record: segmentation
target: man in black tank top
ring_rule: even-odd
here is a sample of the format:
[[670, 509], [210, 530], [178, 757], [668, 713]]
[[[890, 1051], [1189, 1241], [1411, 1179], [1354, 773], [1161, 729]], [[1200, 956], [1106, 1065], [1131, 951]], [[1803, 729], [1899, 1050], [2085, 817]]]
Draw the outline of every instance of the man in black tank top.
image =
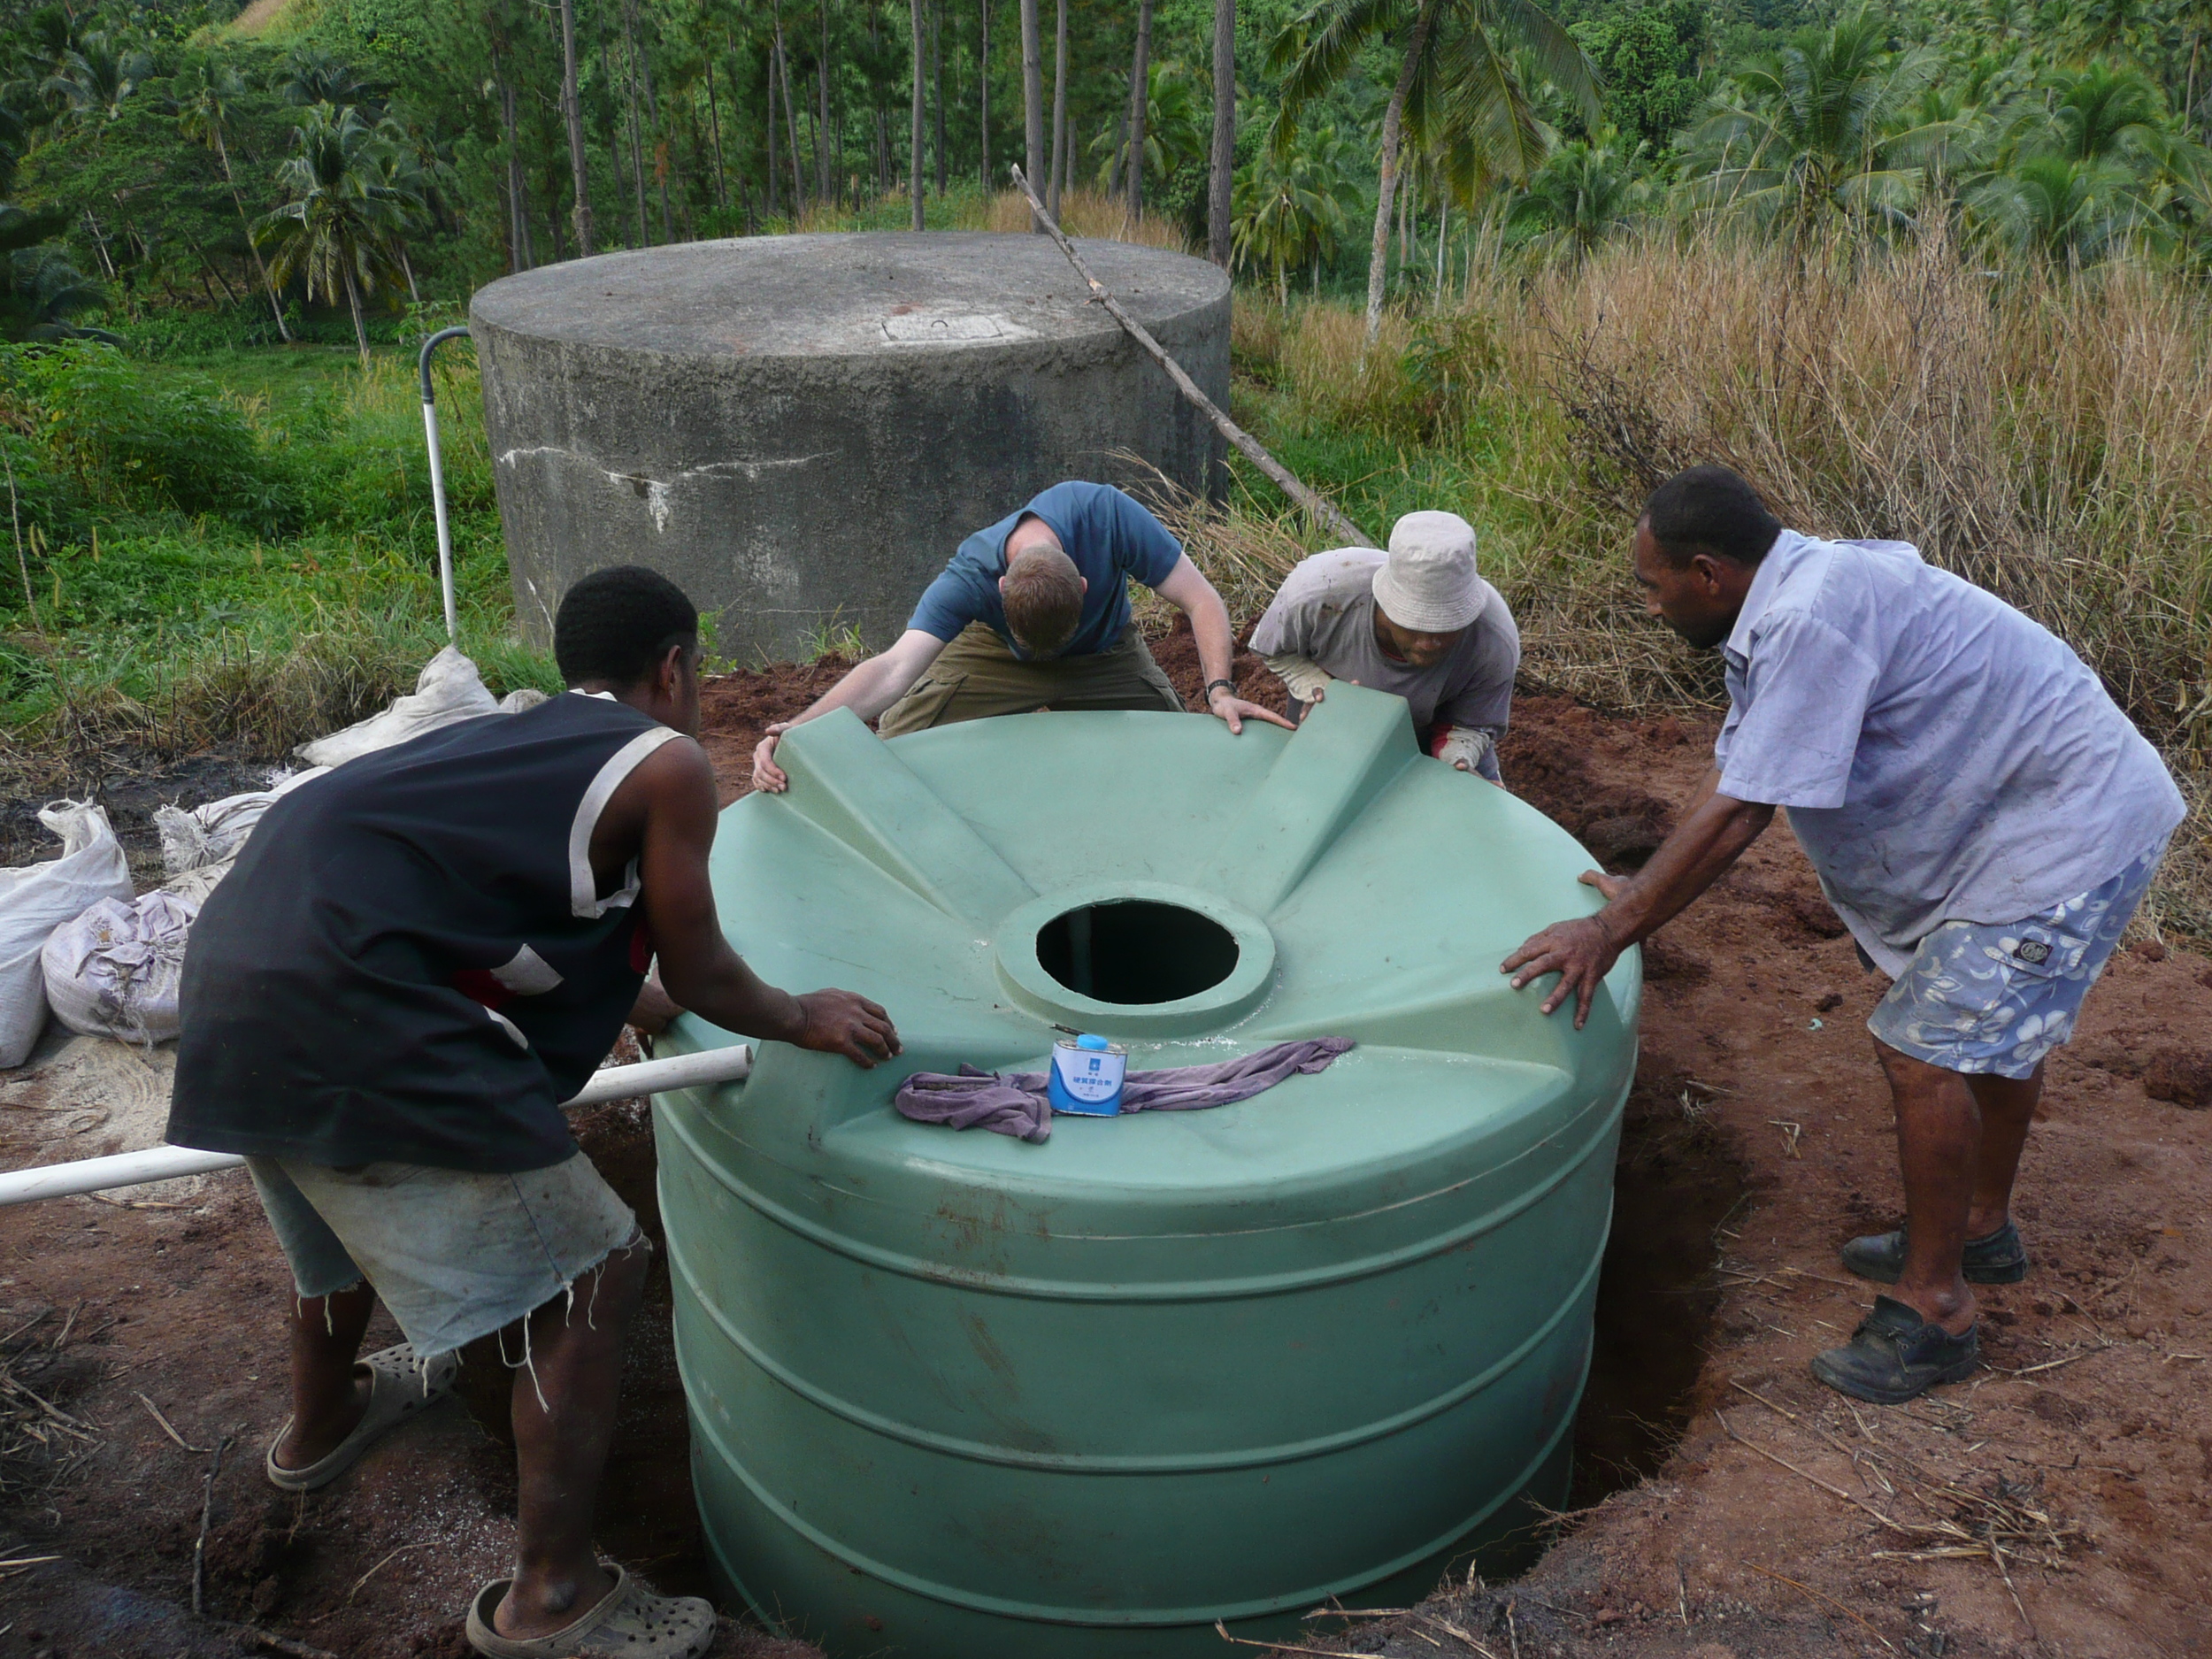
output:
[[[266, 1472], [280, 1489], [305, 1492], [337, 1478], [383, 1432], [450, 1386], [460, 1347], [495, 1332], [517, 1370], [511, 1396], [519, 1475], [517, 1573], [480, 1592], [466, 1621], [471, 1644], [494, 1656], [614, 1652], [656, 1659], [703, 1653], [715, 1624], [704, 1601], [658, 1597], [592, 1551], [592, 1511], [614, 1421], [625, 1334], [650, 1251], [633, 1216], [578, 1149], [557, 1105], [587, 1080], [629, 1019], [654, 1023], [675, 1003], [727, 1030], [876, 1064], [900, 1052], [885, 1010], [842, 990], [795, 996], [762, 982], [732, 950], [719, 926], [706, 866], [717, 817], [714, 776], [698, 743], [697, 613], [680, 590], [654, 572], [618, 566], [576, 583], [557, 616], [555, 651], [571, 692], [521, 714], [483, 716], [348, 763], [274, 803], [196, 921], [182, 972], [180, 1036], [168, 1138], [174, 1144], [243, 1153], [298, 1290], [290, 1328], [293, 1414], [267, 1452]], [[409, 1341], [357, 1359], [375, 1301], [381, 1298]], [[656, 956], [664, 995], [644, 979]]]

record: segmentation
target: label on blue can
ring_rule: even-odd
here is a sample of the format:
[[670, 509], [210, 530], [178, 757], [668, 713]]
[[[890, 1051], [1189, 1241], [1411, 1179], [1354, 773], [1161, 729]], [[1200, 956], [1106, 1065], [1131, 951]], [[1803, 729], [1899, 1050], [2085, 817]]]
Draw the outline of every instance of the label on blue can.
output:
[[1126, 1069], [1126, 1048], [1088, 1033], [1073, 1039], [1063, 1039], [1056, 1043], [1048, 1075], [1048, 1095], [1053, 1110], [1080, 1115], [1118, 1116]]

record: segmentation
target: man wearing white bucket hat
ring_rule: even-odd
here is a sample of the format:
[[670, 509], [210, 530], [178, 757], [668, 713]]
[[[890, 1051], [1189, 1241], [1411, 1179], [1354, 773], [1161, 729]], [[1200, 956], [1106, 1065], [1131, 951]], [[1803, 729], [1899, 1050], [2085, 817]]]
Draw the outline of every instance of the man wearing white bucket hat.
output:
[[1458, 768], [1501, 783], [1495, 749], [1508, 723], [1519, 651], [1517, 630], [1503, 598], [1478, 574], [1475, 531], [1464, 518], [1448, 511], [1426, 511], [1403, 515], [1392, 529], [1389, 550], [1348, 547], [1312, 555], [1294, 567], [1252, 634], [1251, 646], [1288, 687], [1297, 717], [1325, 698], [1328, 682], [1339, 680], [1402, 696], [1425, 749]]

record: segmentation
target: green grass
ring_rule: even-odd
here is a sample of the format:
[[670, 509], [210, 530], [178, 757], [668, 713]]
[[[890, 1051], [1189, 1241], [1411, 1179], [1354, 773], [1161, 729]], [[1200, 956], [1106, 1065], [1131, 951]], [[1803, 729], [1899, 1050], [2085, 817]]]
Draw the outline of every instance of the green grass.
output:
[[[0, 561], [0, 737], [14, 772], [42, 780], [116, 743], [173, 751], [227, 742], [273, 759], [296, 742], [366, 713], [403, 689], [444, 639], [426, 459], [410, 354], [381, 353], [365, 373], [349, 350], [314, 347], [215, 350], [129, 363], [147, 397], [211, 384], [249, 426], [260, 459], [296, 502], [284, 534], [266, 534], [245, 515], [181, 511], [158, 499], [69, 484], [67, 465], [51, 465], [58, 497], [26, 537], [20, 561], [11, 536]], [[497, 693], [524, 685], [558, 688], [550, 661], [517, 641], [474, 368], [465, 348], [442, 357], [440, 409], [456, 557], [460, 641]]]

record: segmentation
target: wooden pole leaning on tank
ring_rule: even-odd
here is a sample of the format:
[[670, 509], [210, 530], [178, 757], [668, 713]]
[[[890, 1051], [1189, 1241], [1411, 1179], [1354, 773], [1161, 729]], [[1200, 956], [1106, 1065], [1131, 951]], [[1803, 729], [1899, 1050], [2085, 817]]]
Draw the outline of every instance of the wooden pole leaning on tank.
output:
[[1216, 428], [1288, 495], [1314, 521], [1356, 545], [1371, 545], [1367, 534], [1333, 503], [1310, 488], [1218, 407], [1146, 328], [1125, 309], [1087, 268], [1070, 240], [1038, 197], [1018, 164], [1010, 167], [1013, 180], [1026, 198], [1040, 225], [1053, 239], [1091, 291], [1091, 295], [1167, 373], [1184, 396], [1208, 417]]

